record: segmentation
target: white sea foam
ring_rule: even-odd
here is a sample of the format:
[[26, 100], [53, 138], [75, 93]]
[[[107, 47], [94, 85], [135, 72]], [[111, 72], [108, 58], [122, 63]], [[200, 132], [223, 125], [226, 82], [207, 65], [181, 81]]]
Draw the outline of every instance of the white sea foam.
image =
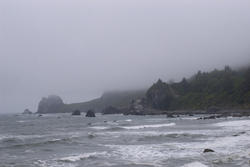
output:
[[73, 162], [85, 159], [92, 157], [96, 157], [105, 155], [106, 154], [108, 153], [106, 152], [94, 152], [90, 153], [85, 153], [76, 155], [72, 155], [65, 157], [59, 159], [59, 161], [72, 162]]
[[186, 164], [181, 167], [207, 167], [207, 166], [199, 162], [191, 162], [193, 163]]
[[154, 165], [161, 166], [163, 165], [161, 165], [163, 161], [173, 157], [176, 158], [184, 158], [189, 157], [198, 156], [202, 153], [202, 149], [194, 149], [185, 147], [181, 148], [177, 147], [177, 145], [172, 143], [165, 143], [161, 144], [154, 144], [134, 145], [105, 145], [107, 146], [114, 150], [114, 154], [118, 155], [116, 156], [118, 157], [128, 161], [130, 161], [138, 163], [144, 163], [142, 162], [149, 163], [153, 163]]
[[5, 134], [7, 135], [2, 135], [0, 136], [0, 140], [11, 139], [25, 140], [25, 139], [40, 138], [44, 136], [42, 135], [17, 135]]
[[150, 129], [149, 131], [122, 131], [104, 132], [100, 132], [96, 134], [101, 135], [107, 136], [117, 135], [121, 135], [119, 136], [126, 135], [130, 135], [135, 136], [133, 135], [142, 136], [147, 136], [152, 137], [161, 136], [165, 136], [174, 134], [179, 135], [187, 135], [185, 134], [192, 135], [201, 135], [207, 136], [211, 135], [221, 134], [221, 130], [220, 129], [210, 130], [188, 130], [170, 131], [154, 131]]
[[179, 119], [184, 120], [197, 120], [198, 117], [182, 117]]
[[95, 127], [91, 127], [89, 128], [100, 130], [104, 130], [109, 129], [109, 127], [103, 126], [93, 126]]
[[[118, 126], [116, 127], [121, 128], [129, 130], [143, 129], [146, 128], [158, 128], [165, 127], [174, 126], [177, 124], [173, 123], [169, 123], [167, 124], [157, 124], [145, 125], [129, 126]], [[94, 126], [89, 128], [100, 130], [105, 130], [113, 127], [101, 126]]]
[[[247, 150], [246, 145], [250, 145], [250, 139], [248, 134], [241, 134], [243, 135], [236, 136], [214, 137], [210, 137], [205, 140], [201, 141], [193, 142], [170, 142], [159, 144], [132, 145], [106, 145], [115, 151], [114, 152], [120, 157], [125, 160], [141, 163], [142, 162], [152, 162], [159, 165], [163, 159], [167, 159], [172, 157], [179, 158], [184, 158], [191, 157], [200, 156], [205, 148], [210, 148], [215, 150], [215, 154], [224, 154], [226, 155], [234, 153], [236, 150], [238, 155], [244, 155]], [[195, 165], [199, 163], [190, 163], [187, 167]], [[198, 164], [202, 167], [205, 165]]]
[[8, 138], [12, 137], [8, 135], [0, 135], [0, 140], [3, 140], [7, 138]]
[[38, 160], [33, 162], [34, 166], [43, 167], [76, 167], [76, 164], [71, 163], [67, 163], [61, 162], [50, 160]]
[[20, 120], [18, 121], [15, 122], [21, 123], [30, 122], [30, 120]]
[[236, 120], [234, 121], [229, 121], [217, 123], [215, 124], [216, 126], [227, 127], [237, 127], [242, 128], [249, 127], [250, 129], [250, 120]]
[[197, 155], [198, 156], [202, 153], [205, 148], [209, 148], [215, 150], [215, 153], [223, 154], [228, 155], [226, 154], [231, 154], [236, 152], [239, 154], [245, 154], [243, 153], [247, 151], [248, 145], [250, 145], [250, 139], [248, 134], [241, 134], [243, 135], [235, 136], [215, 137], [211, 137], [207, 138], [207, 140], [196, 142], [189, 142], [183, 143], [175, 142], [167, 143], [176, 149], [173, 150], [179, 150], [179, 152], [174, 156], [181, 157], [185, 157]]
[[160, 144], [148, 144], [146, 145], [105, 145], [107, 146], [114, 150], [113, 152], [113, 156], [116, 156], [123, 160], [132, 162], [138, 164], [150, 164], [156, 166], [161, 166], [160, 164], [161, 160], [167, 157], [166, 155], [168, 155], [168, 151], [166, 150], [162, 150], [162, 148]]
[[55, 141], [63, 139], [64, 136], [71, 138], [78, 137], [82, 135], [80, 132], [65, 132], [61, 133], [59, 132], [55, 134], [45, 134], [41, 135], [33, 134], [21, 135], [5, 134], [1, 134], [0, 136], [0, 140], [11, 139], [25, 140], [28, 139], [35, 139], [44, 138], [53, 137], [55, 138], [51, 140], [54, 141]]
[[122, 128], [130, 130], [138, 129], [149, 128], [158, 128], [165, 127], [174, 126], [177, 124], [173, 123], [170, 123], [166, 124], [159, 124], [145, 125], [131, 126], [123, 126]]

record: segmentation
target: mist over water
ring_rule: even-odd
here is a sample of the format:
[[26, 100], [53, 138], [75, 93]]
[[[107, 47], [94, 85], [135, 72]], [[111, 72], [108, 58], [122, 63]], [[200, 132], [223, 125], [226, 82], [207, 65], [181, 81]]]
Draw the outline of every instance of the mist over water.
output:
[[[92, 0], [0, 0], [0, 167], [172, 167], [249, 167], [250, 163], [250, 38], [250, 0], [244, 0]], [[203, 73], [199, 71], [213, 71], [210, 73]]]
[[220, 69], [227, 65], [235, 67], [248, 64], [250, 55], [249, 51], [250, 37], [249, 31], [250, 27], [250, 2], [246, 0], [239, 1], [227, 0], [218, 0], [201, 1], [197, 0], [163, 1], [139, 0], [135, 1], [113, 0], [97, 1], [40, 0], [36, 1], [28, 0], [1, 0], [0, 5], [0, 113], [23, 111], [26, 107], [36, 111], [38, 102], [41, 97], [51, 94], [58, 94], [68, 103], [85, 101], [99, 96], [106, 90], [115, 90], [147, 88], [160, 77], [165, 81], [176, 80], [190, 76], [200, 70], [212, 70], [216, 68]]

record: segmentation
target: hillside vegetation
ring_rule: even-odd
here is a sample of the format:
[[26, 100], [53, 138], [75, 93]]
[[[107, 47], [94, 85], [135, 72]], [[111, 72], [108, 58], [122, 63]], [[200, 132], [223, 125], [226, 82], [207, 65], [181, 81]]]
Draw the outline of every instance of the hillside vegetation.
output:
[[[70, 112], [77, 110], [84, 112], [90, 109], [95, 110], [95, 112], [100, 112], [105, 109], [112, 107], [119, 109], [119, 113], [132, 113], [143, 114], [148, 113], [153, 114], [159, 111], [174, 110], [205, 110], [211, 107], [215, 107], [223, 109], [250, 109], [250, 68], [247, 68], [239, 70], [232, 70], [228, 65], [222, 70], [214, 70], [210, 72], [202, 72], [200, 71], [189, 79], [183, 78], [181, 82], [167, 83], [160, 80], [160, 79], [147, 90], [125, 91], [117, 91], [104, 93], [101, 97], [87, 102], [68, 104], [64, 104], [62, 100], [59, 96], [50, 96], [41, 100], [39, 104], [38, 111], [40, 113], [63, 113]], [[136, 112], [130, 110], [133, 108], [137, 109]], [[132, 104], [131, 101], [139, 103]], [[141, 110], [137, 111], [139, 107]]]
[[71, 111], [75, 109], [78, 109], [82, 111], [87, 111], [85, 110], [91, 109], [95, 110], [97, 112], [101, 112], [105, 107], [112, 106], [119, 108], [124, 108], [128, 106], [133, 99], [141, 98], [145, 96], [145, 94], [146, 90], [137, 90], [133, 91], [118, 91], [108, 92], [104, 93], [101, 97], [87, 102], [78, 103], [68, 104], [65, 107], [65, 112]]
[[188, 79], [183, 78], [181, 82], [173, 83], [165, 83], [160, 80], [156, 83], [147, 91], [146, 96], [147, 103], [153, 108], [163, 110], [191, 109], [206, 109], [212, 106], [215, 106], [223, 108], [250, 108], [250, 68], [243, 69], [239, 70], [232, 70], [229, 66], [225, 66], [224, 70], [214, 70], [211, 72], [202, 72], [200, 71], [192, 77]]
[[67, 104], [63, 103], [62, 99], [58, 96], [52, 95], [46, 98], [42, 98], [38, 106], [38, 113], [65, 113], [72, 112], [76, 110], [80, 110], [81, 112], [85, 112], [90, 109], [94, 110], [96, 112], [100, 112], [104, 109], [109, 106], [113, 106], [119, 108], [119, 109], [126, 108], [130, 103], [133, 99], [136, 99], [144, 97], [145, 95], [146, 90], [136, 90], [132, 91], [118, 91], [108, 92], [104, 93], [101, 97], [90, 101], [78, 103]]

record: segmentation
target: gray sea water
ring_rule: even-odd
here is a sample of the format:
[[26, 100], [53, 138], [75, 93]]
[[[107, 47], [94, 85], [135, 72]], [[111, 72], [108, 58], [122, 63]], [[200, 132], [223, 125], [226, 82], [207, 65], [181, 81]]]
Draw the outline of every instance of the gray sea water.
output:
[[[189, 117], [182, 117], [170, 119], [163, 116], [134, 116], [112, 115], [98, 115], [94, 118], [86, 118], [82, 116], [72, 116], [68, 114], [61, 114], [43, 115], [41, 118], [35, 115], [0, 115], [0, 166], [3, 167], [113, 167], [250, 167], [250, 118], [225, 118], [213, 120], [195, 120], [199, 116]], [[213, 149], [215, 153], [202, 153], [205, 148]]]

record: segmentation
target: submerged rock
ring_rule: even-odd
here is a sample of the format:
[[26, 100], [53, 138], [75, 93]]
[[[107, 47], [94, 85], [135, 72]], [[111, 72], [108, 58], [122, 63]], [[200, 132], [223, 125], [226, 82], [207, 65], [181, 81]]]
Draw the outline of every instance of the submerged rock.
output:
[[[212, 116], [200, 117], [200, 118], [198, 118], [198, 120], [217, 119], [217, 118], [221, 118], [224, 117], [223, 115], [211, 115]], [[226, 116], [225, 117], [226, 117]]]
[[246, 133], [247, 132], [242, 131], [244, 132], [240, 132], [238, 133], [233, 135], [234, 137], [239, 136]]
[[175, 116], [171, 113], [169, 113], [165, 116], [168, 118], [175, 118]]
[[204, 149], [203, 153], [214, 152], [216, 152], [214, 150], [210, 149], [206, 148], [208, 149]]
[[88, 134], [88, 138], [91, 139], [95, 137], [97, 137], [93, 134]]
[[95, 117], [95, 112], [92, 110], [88, 110], [85, 116], [86, 117]]
[[21, 114], [32, 114], [32, 113], [29, 109], [25, 109], [23, 113]]
[[76, 110], [72, 112], [72, 115], [81, 115], [81, 112], [78, 110]]

